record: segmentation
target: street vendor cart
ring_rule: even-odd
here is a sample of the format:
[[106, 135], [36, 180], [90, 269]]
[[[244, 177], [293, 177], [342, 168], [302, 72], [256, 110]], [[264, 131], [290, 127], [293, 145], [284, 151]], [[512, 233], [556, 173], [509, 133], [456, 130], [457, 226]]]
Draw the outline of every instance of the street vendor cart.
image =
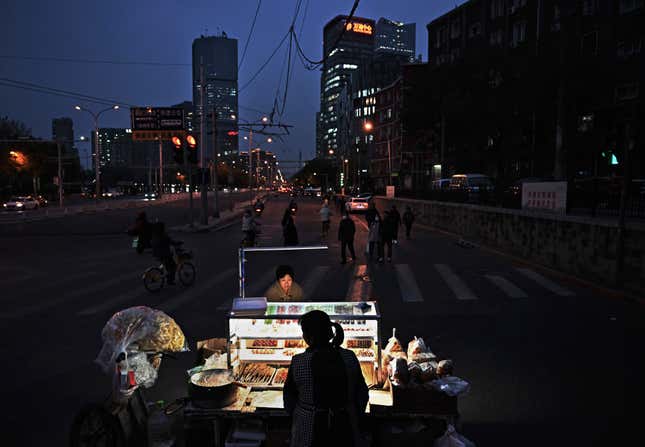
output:
[[[457, 398], [431, 388], [410, 390], [389, 383], [387, 372], [381, 367], [382, 359], [381, 317], [377, 301], [345, 302], [268, 302], [262, 297], [245, 297], [245, 251], [319, 250], [327, 247], [241, 248], [239, 264], [240, 298], [235, 298], [226, 319], [226, 338], [198, 341], [198, 363], [188, 375], [198, 375], [211, 368], [230, 371], [231, 379], [236, 385], [235, 394], [220, 403], [202, 399], [203, 394], [190, 396], [184, 409], [184, 423], [186, 446], [233, 446], [288, 445], [290, 426], [290, 419], [283, 407], [282, 391], [292, 357], [307, 348], [298, 322], [302, 315], [313, 310], [323, 311], [342, 326], [345, 336], [342, 347], [352, 350], [357, 356], [365, 379], [370, 389], [370, 397], [363, 424], [365, 435], [376, 445], [400, 441], [410, 445], [424, 445], [444, 432], [448, 423], [454, 424], [458, 417]], [[392, 424], [424, 426], [424, 434], [407, 435], [401, 430], [398, 438], [388, 440], [389, 433], [382, 432]], [[192, 380], [189, 376], [189, 388], [193, 388]]]

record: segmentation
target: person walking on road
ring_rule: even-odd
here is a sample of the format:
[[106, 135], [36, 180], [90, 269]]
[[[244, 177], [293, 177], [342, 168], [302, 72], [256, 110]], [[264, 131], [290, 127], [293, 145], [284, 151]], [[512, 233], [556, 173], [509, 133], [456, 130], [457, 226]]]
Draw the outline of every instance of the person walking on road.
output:
[[296, 213], [293, 211], [291, 205], [285, 211], [282, 221], [284, 244], [286, 246], [293, 246], [298, 245], [298, 238], [297, 229], [295, 225], [295, 221], [293, 215]]
[[321, 216], [322, 228], [321, 232], [322, 238], [326, 238], [328, 234], [330, 225], [330, 220], [331, 212], [328, 205], [328, 201], [325, 200], [319, 212], [320, 216]]
[[402, 218], [403, 223], [405, 227], [406, 235], [406, 239], [410, 240], [411, 236], [411, 230], [415, 217], [410, 206], [407, 206]]
[[400, 213], [399, 212], [395, 205], [393, 204], [390, 211], [390, 215], [391, 215], [395, 224], [392, 242], [395, 244], [398, 244], [398, 234], [399, 228], [402, 222]]
[[367, 223], [369, 227], [374, 219], [378, 214], [378, 212], [376, 209], [375, 204], [373, 200], [369, 200], [368, 204], [368, 208], [365, 214], [365, 218]]
[[293, 356], [287, 375], [283, 391], [284, 408], [292, 418], [290, 446], [295, 447], [358, 447], [366, 444], [361, 438], [359, 427], [359, 417], [364, 414], [369, 399], [368, 388], [355, 353], [341, 347], [344, 337], [343, 330], [339, 323], [332, 322], [327, 314], [319, 310], [313, 310], [303, 315], [300, 320], [303, 338], [308, 346], [305, 352]]
[[382, 245], [382, 253], [387, 247], [387, 262], [392, 262], [392, 247], [394, 239], [396, 234], [397, 225], [396, 215], [391, 211], [387, 211], [383, 220], [382, 226], [382, 230], [381, 234], [382, 240], [381, 247]]
[[351, 257], [351, 261], [354, 261], [356, 257], [355, 254], [354, 247], [355, 225], [353, 221], [346, 212], [344, 212], [339, 225], [338, 238], [341, 244], [341, 264], [345, 264], [347, 260], [346, 257], [346, 249], [349, 249]]
[[381, 240], [382, 236], [381, 231], [382, 231], [380, 215], [379, 217], [378, 211], [374, 216], [374, 217], [369, 226], [367, 251], [368, 253], [368, 260], [371, 261], [376, 253], [378, 262], [382, 262], [382, 253]]

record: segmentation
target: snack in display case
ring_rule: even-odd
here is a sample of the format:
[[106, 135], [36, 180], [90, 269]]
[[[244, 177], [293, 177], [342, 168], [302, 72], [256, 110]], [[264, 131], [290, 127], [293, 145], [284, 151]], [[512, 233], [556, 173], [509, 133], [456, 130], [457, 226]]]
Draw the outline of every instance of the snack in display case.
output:
[[290, 340], [285, 340], [284, 344], [285, 348], [306, 348], [307, 346], [306, 342], [302, 339], [298, 340], [288, 339]]
[[371, 349], [355, 349], [357, 350], [353, 350], [357, 356], [357, 357], [362, 358], [373, 358], [374, 356], [374, 351]]
[[273, 376], [277, 369], [264, 363], [249, 363], [243, 367], [236, 377], [236, 380], [244, 383], [248, 383], [268, 385], [270, 383]]
[[252, 346], [255, 347], [277, 347], [278, 345], [278, 340], [274, 339], [255, 339], [257, 340], [253, 340]]
[[280, 367], [276, 372], [273, 379], [272, 384], [275, 385], [284, 385], [284, 382], [285, 384], [288, 373], [288, 368], [284, 367]]
[[348, 349], [355, 348], [371, 348], [372, 346], [372, 340], [368, 339], [350, 339], [345, 342], [347, 343], [346, 344]]

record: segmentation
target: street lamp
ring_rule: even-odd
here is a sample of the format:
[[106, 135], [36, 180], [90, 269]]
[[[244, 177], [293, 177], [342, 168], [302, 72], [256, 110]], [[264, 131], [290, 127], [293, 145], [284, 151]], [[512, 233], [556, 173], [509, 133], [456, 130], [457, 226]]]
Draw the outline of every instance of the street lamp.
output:
[[119, 105], [114, 105], [108, 108], [98, 111], [100, 112], [95, 112], [76, 104], [75, 109], [79, 111], [84, 111], [88, 113], [92, 116], [94, 121], [95, 145], [94, 151], [95, 157], [95, 167], [96, 189], [96, 199], [98, 200], [101, 194], [100, 177], [100, 145], [98, 129], [98, 120], [101, 114], [108, 111], [113, 110], [119, 110]]

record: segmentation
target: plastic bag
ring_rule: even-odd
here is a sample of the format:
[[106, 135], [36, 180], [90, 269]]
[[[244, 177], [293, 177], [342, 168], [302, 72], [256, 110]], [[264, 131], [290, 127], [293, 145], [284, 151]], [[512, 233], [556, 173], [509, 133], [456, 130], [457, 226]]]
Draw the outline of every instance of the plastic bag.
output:
[[396, 332], [396, 328], [393, 328], [392, 337], [389, 339], [384, 351], [394, 357], [405, 357], [405, 354], [401, 345], [395, 334]]
[[408, 344], [407, 354], [408, 360], [420, 362], [428, 361], [436, 358], [422, 338], [418, 338], [415, 336], [413, 340]]
[[402, 358], [395, 358], [390, 362], [391, 377], [390, 377], [393, 384], [400, 385], [405, 385], [409, 383], [410, 379], [410, 374], [407, 363], [406, 359]]
[[143, 386], [146, 388], [153, 386], [157, 379], [158, 375], [157, 370], [148, 360], [146, 353], [138, 353], [128, 357], [128, 365], [134, 372], [135, 378], [137, 385]]
[[462, 379], [458, 377], [454, 376], [447, 376], [432, 381], [430, 384], [432, 387], [450, 396], [454, 397], [468, 392], [470, 388], [469, 383]]
[[449, 424], [444, 435], [436, 439], [432, 447], [475, 447], [475, 444], [463, 436], [457, 433], [453, 425]]
[[116, 358], [121, 352], [136, 353], [141, 351], [160, 352], [179, 352], [188, 350], [185, 337], [182, 331], [175, 321], [163, 312], [144, 306], [138, 306], [123, 310], [114, 314], [106, 324], [102, 331], [103, 346], [95, 362], [100, 365], [104, 372], [108, 374], [114, 371]]

